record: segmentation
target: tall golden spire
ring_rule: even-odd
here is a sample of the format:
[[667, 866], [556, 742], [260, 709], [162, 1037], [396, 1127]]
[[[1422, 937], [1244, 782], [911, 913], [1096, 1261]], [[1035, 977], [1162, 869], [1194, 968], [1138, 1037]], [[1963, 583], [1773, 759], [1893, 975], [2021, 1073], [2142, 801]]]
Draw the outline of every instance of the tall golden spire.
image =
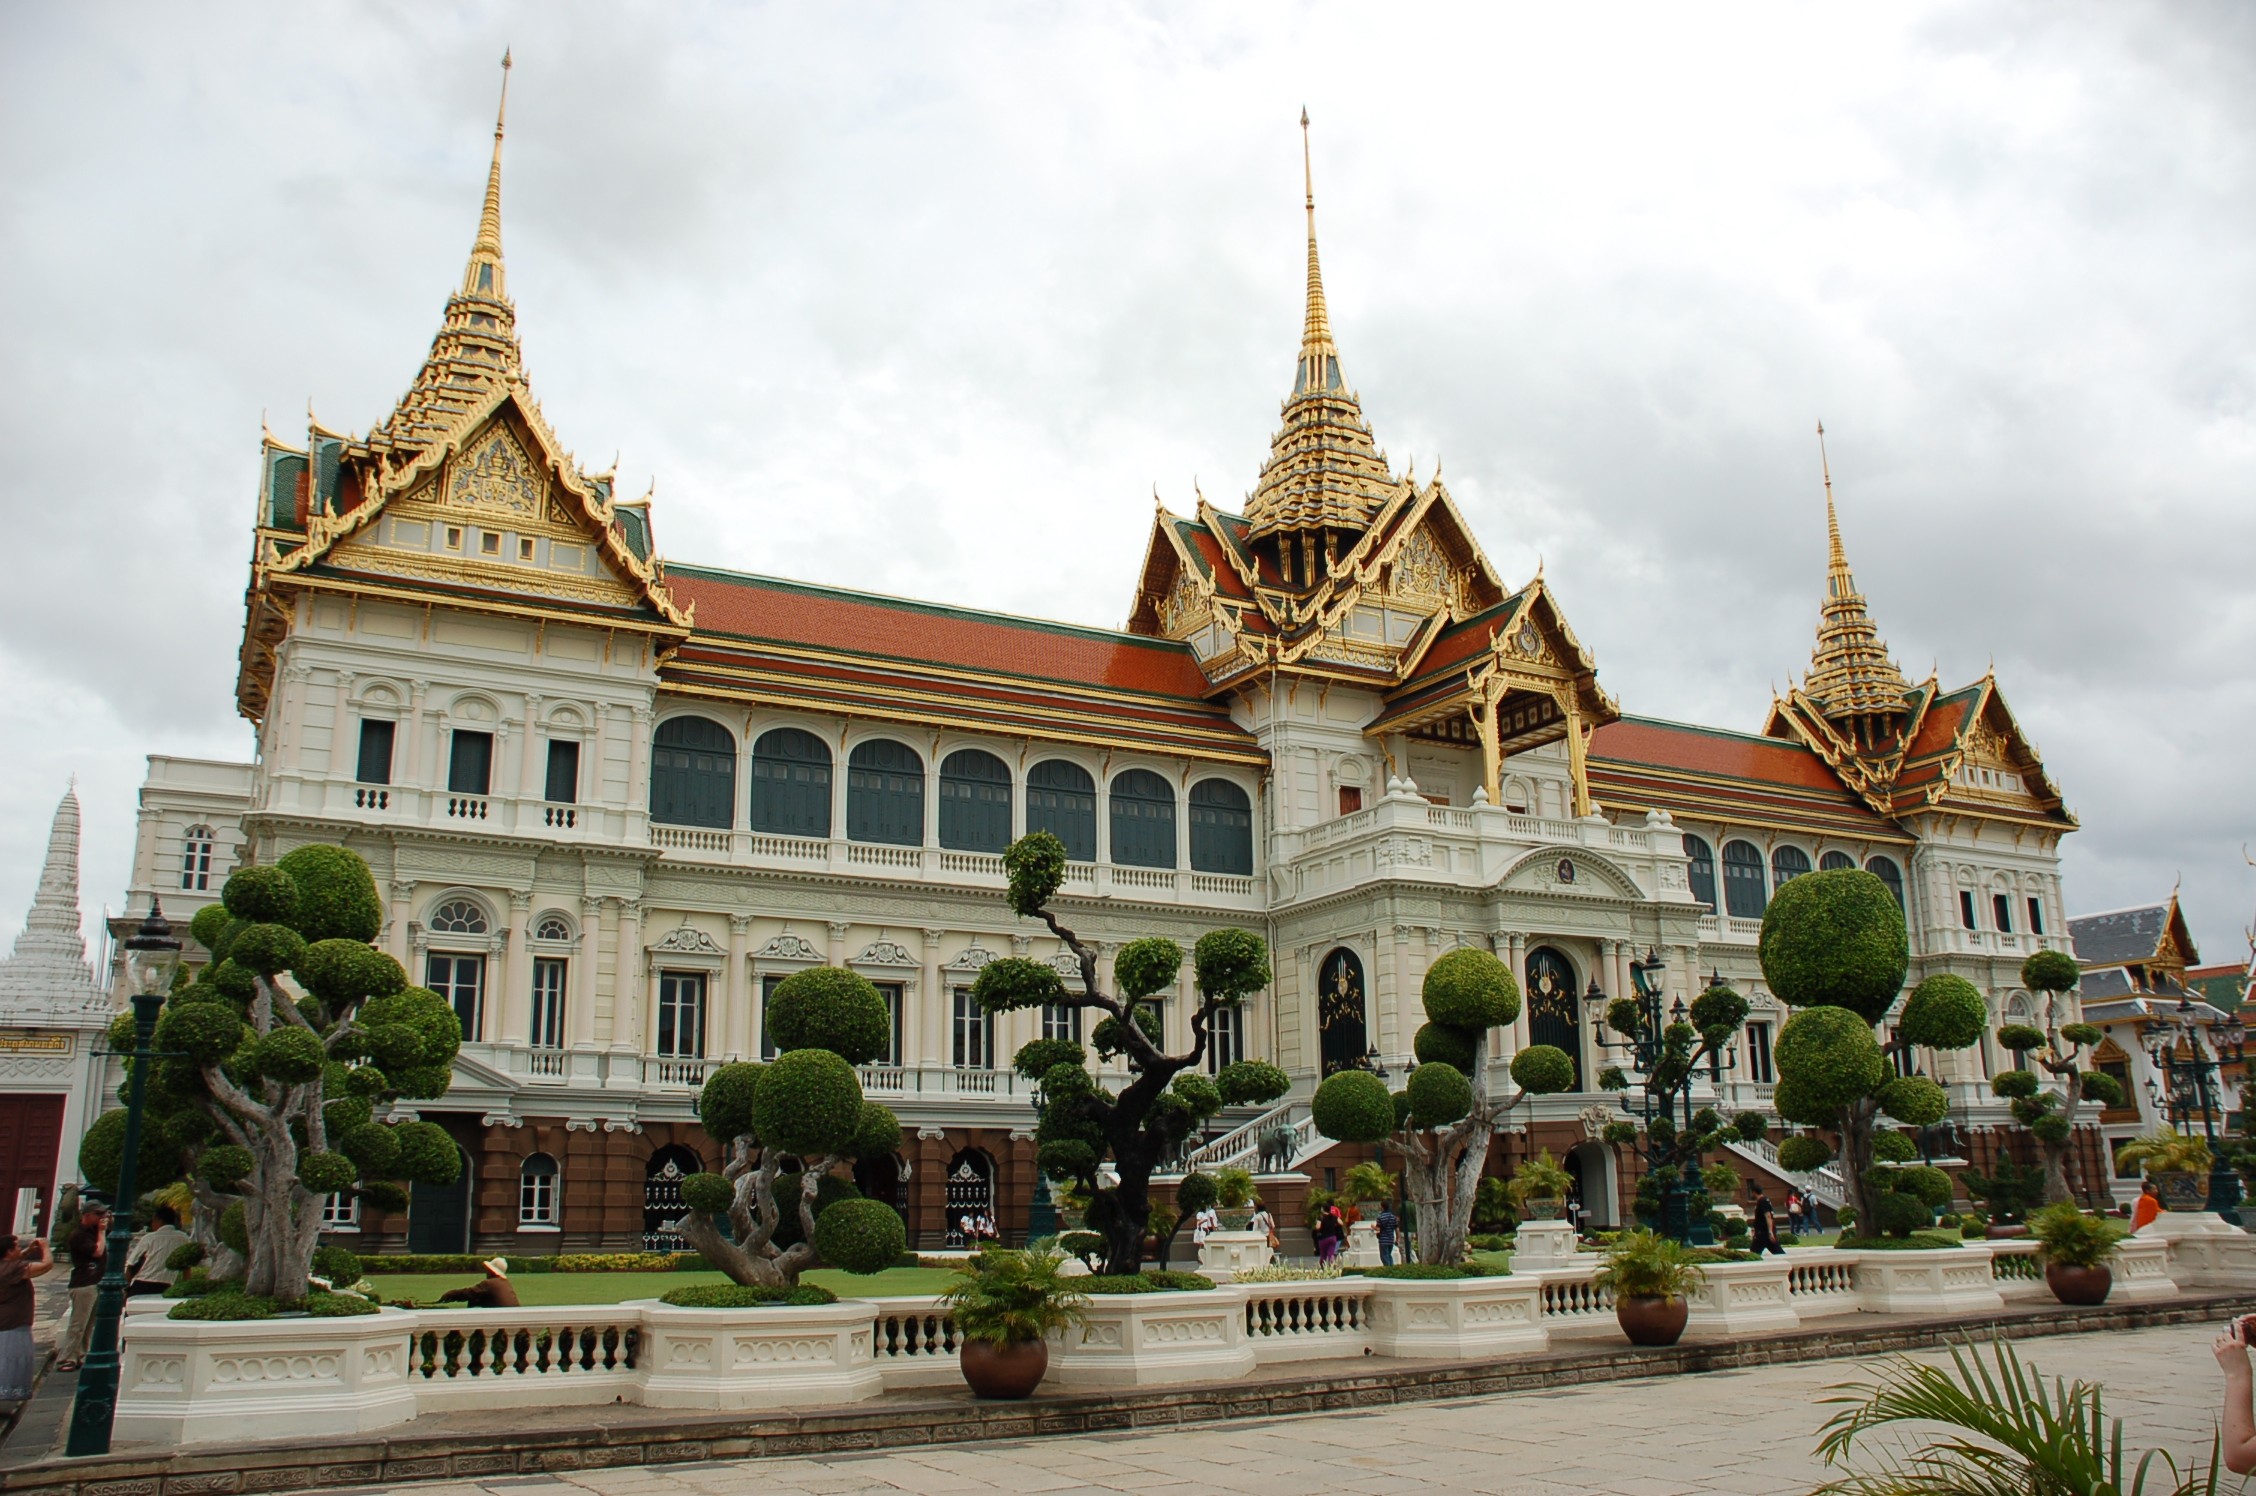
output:
[[[1307, 259], [1307, 287], [1303, 337], [1293, 388], [1283, 406], [1283, 425], [1272, 439], [1272, 452], [1245, 507], [1252, 540], [1280, 531], [1360, 533], [1396, 491], [1397, 484], [1362, 415], [1358, 398], [1345, 385], [1322, 282], [1315, 229], [1309, 120], [1305, 107], [1302, 113]], [[1296, 579], [1308, 578], [1312, 568], [1305, 564], [1291, 570]]]
[[501, 102], [497, 112], [491, 160], [476, 236], [461, 284], [448, 299], [441, 325], [421, 370], [393, 412], [369, 434], [370, 448], [405, 455], [436, 445], [465, 414], [481, 405], [495, 389], [522, 378], [521, 352], [515, 331], [513, 306], [506, 294], [501, 228], [501, 172], [507, 89], [512, 60], [505, 50]]
[[1821, 422], [1817, 426], [1826, 499], [1828, 534], [1827, 587], [1811, 669], [1801, 689], [1854, 744], [1868, 751], [1881, 751], [1891, 746], [1909, 712], [1905, 701], [1911, 686], [1891, 657], [1868, 613], [1866, 600], [1857, 590], [1841, 537]]

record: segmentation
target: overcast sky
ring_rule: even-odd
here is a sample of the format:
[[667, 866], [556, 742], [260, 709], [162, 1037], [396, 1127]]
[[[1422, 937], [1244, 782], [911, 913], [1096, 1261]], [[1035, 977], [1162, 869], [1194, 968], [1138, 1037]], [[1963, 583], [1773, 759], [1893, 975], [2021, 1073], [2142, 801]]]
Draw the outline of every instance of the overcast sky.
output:
[[53, 804], [74, 772], [85, 804], [87, 913], [123, 899], [143, 754], [248, 755], [232, 696], [262, 417], [297, 441], [309, 401], [328, 425], [367, 430], [414, 375], [473, 237], [503, 46], [514, 47], [504, 205], [509, 278], [535, 389], [565, 442], [632, 493], [654, 480], [657, 540], [668, 557], [1109, 626], [1123, 621], [1153, 504], [1238, 506], [1255, 477], [1292, 372], [1303, 292], [1299, 109], [1310, 109], [1326, 287], [1346, 369], [1389, 456], [1446, 481], [1506, 578], [1546, 574], [1625, 710], [1751, 731], [1812, 647], [1825, 555], [1814, 423], [1825, 420], [1851, 561], [1905, 671], [1962, 685], [1990, 664], [2083, 824], [2065, 854], [2070, 907], [2082, 912], [2164, 897], [2177, 876], [2205, 958], [2238, 959], [2256, 895], [2256, 753], [2256, 9], [2230, 5], [1468, 7], [51, 5], [0, 4], [0, 428], [9, 573], [0, 600], [0, 939], [21, 923]]

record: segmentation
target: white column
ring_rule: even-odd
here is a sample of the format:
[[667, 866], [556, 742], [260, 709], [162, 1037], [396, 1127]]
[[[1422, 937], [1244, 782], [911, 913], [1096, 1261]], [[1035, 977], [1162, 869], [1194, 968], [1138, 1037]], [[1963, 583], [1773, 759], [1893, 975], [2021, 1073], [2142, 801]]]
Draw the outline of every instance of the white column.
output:
[[829, 935], [827, 965], [843, 967], [846, 961], [846, 944], [850, 926], [847, 922], [831, 921], [827, 927]]
[[905, 1047], [912, 1043], [918, 1052], [903, 1056], [905, 1063], [945, 1066], [952, 1062], [952, 994], [942, 985], [941, 948], [945, 932], [935, 928], [923, 929], [922, 962], [915, 1012], [902, 1015]]
[[1521, 1012], [1510, 1027], [1509, 1054], [1515, 1055], [1531, 1044], [1529, 1004], [1533, 1001], [1527, 983], [1526, 960], [1526, 936], [1519, 932], [1508, 932], [1504, 938], [1506, 947], [1506, 963], [1522, 992]]
[[527, 926], [532, 897], [528, 890], [511, 891], [509, 921], [501, 962], [499, 981], [503, 1000], [493, 1006], [498, 1026], [486, 1036], [493, 1043], [529, 1043], [531, 1038], [530, 1012], [531, 974], [527, 954]]
[[647, 831], [650, 793], [651, 741], [655, 714], [651, 707], [637, 702], [631, 709], [629, 768], [626, 802], [629, 834]]
[[729, 1059], [757, 1058], [752, 1052], [751, 1009], [747, 954], [750, 916], [740, 913], [729, 916], [730, 931], [728, 963], [725, 985], [726, 1014], [722, 1052]]
[[423, 975], [410, 966], [409, 927], [413, 912], [412, 901], [416, 885], [412, 881], [396, 880], [390, 884], [390, 900], [387, 910], [386, 948], [407, 970], [411, 984], [420, 984]]
[[541, 737], [538, 727], [544, 698], [537, 694], [529, 694], [526, 698], [526, 715], [523, 727], [523, 739], [518, 781], [518, 794], [525, 798], [545, 799], [545, 783], [544, 766], [538, 760], [538, 747]]
[[640, 1053], [643, 1048], [643, 1010], [650, 1000], [643, 990], [644, 955], [641, 942], [642, 905], [636, 900], [621, 900], [619, 910], [616, 967], [612, 996], [612, 1049]]
[[603, 903], [600, 899], [586, 898], [580, 902], [580, 929], [579, 950], [568, 1005], [567, 1022], [570, 1046], [577, 1051], [590, 1048], [594, 1045], [600, 925], [603, 913]]

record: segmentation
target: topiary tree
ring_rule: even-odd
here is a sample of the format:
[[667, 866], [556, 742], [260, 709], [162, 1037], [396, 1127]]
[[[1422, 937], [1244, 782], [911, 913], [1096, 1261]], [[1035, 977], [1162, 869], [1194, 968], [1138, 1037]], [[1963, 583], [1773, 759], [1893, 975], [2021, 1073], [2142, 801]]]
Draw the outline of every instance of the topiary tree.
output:
[[890, 1020], [882, 997], [868, 980], [844, 969], [825, 967], [798, 972], [777, 985], [769, 1003], [768, 1030], [780, 1053], [767, 1064], [743, 1062], [721, 1066], [709, 1073], [698, 1102], [704, 1131], [726, 1151], [721, 1173], [695, 1173], [682, 1182], [685, 1215], [669, 1227], [738, 1284], [792, 1288], [803, 1271], [820, 1263], [866, 1275], [891, 1267], [907, 1246], [905, 1225], [891, 1205], [867, 1199], [837, 1171], [854, 1160], [892, 1157], [902, 1142], [901, 1126], [893, 1111], [865, 1099], [854, 1067], [875, 1060], [889, 1047]]
[[[1173, 1055], [1164, 1050], [1158, 996], [1177, 983], [1185, 953], [1172, 939], [1148, 938], [1127, 943], [1114, 958], [1115, 994], [1100, 989], [1096, 952], [1060, 921], [1049, 906], [1065, 876], [1066, 847], [1050, 832], [1034, 832], [1012, 843], [1005, 853], [1009, 907], [1019, 916], [1041, 920], [1077, 959], [1081, 991], [1071, 991], [1053, 965], [1021, 957], [999, 958], [983, 967], [971, 991], [983, 1010], [992, 1014], [1056, 1004], [1101, 1013], [1089, 1037], [1099, 1055], [1123, 1057], [1133, 1078], [1115, 1095], [1088, 1071], [1086, 1050], [1071, 1041], [1038, 1040], [1020, 1048], [1013, 1066], [1040, 1086], [1041, 1105], [1036, 1134], [1038, 1167], [1088, 1198], [1087, 1226], [1105, 1238], [1107, 1274], [1133, 1274], [1140, 1266], [1142, 1241], [1151, 1218], [1150, 1177], [1161, 1162], [1177, 1155], [1199, 1126], [1227, 1105], [1267, 1103], [1289, 1090], [1289, 1079], [1275, 1065], [1243, 1059], [1224, 1066], [1212, 1077], [1199, 1072], [1215, 1014], [1260, 990], [1271, 980], [1268, 950], [1260, 937], [1241, 929], [1212, 930], [1197, 941], [1192, 959], [1199, 998], [1188, 1017], [1189, 1048]], [[1108, 1181], [1099, 1170], [1109, 1159], [1113, 1177]]]
[[[2080, 1104], [2087, 1098], [2109, 1107], [2123, 1101], [2122, 1087], [2114, 1077], [2086, 1067], [2087, 1056], [2104, 1041], [2103, 1031], [2093, 1024], [2059, 1021], [2068, 994], [2080, 981], [2080, 965], [2064, 952], [2046, 950], [2033, 953], [2021, 966], [2021, 981], [2030, 991], [2044, 995], [2044, 1027], [2017, 1024], [2000, 1027], [1999, 1045], [2015, 1055], [2016, 1066], [1992, 1078], [1993, 1093], [2007, 1100], [2015, 1121], [2028, 1130], [2038, 1145], [2047, 1205], [2071, 1200], [2074, 1196], [2068, 1174], [2073, 1133]], [[2040, 1071], [2057, 1083], [2057, 1089], [2045, 1088]]]
[[[1664, 1013], [1660, 994], [1618, 997], [1608, 1004], [1605, 1023], [1617, 1034], [1642, 1075], [1638, 1109], [1641, 1121], [1620, 1120], [1607, 1124], [1602, 1137], [1609, 1145], [1630, 1147], [1646, 1166], [1637, 1188], [1634, 1207], [1640, 1221], [1674, 1240], [1706, 1245], [1712, 1238], [1717, 1181], [1729, 1193], [1736, 1177], [1725, 1165], [1721, 1176], [1702, 1171], [1704, 1155], [1728, 1139], [1754, 1143], [1767, 1133], [1767, 1118], [1760, 1112], [1741, 1112], [1727, 1122], [1715, 1108], [1692, 1106], [1692, 1080], [1742, 1029], [1749, 1009], [1745, 998], [1718, 979], [1686, 1008]], [[1608, 1067], [1600, 1076], [1601, 1089], [1629, 1091], [1630, 1079], [1620, 1067]]]
[[1521, 993], [1508, 967], [1490, 952], [1463, 946], [1437, 959], [1427, 972], [1421, 990], [1427, 1020], [1412, 1041], [1418, 1060], [1400, 1093], [1390, 1095], [1379, 1076], [1364, 1070], [1342, 1070], [1323, 1080], [1311, 1107], [1316, 1130], [1337, 1142], [1387, 1144], [1403, 1161], [1406, 1193], [1421, 1224], [1415, 1242], [1421, 1262], [1453, 1265], [1464, 1257], [1493, 1130], [1504, 1115], [1527, 1096], [1567, 1091], [1574, 1083], [1574, 1060], [1556, 1046], [1534, 1045], [1514, 1055], [1509, 1072], [1519, 1089], [1502, 1098], [1491, 1098], [1487, 1086], [1489, 1031], [1513, 1023], [1521, 1008]]
[[1777, 1112], [1783, 1120], [1832, 1133], [1834, 1145], [1816, 1138], [1796, 1149], [1798, 1158], [1817, 1168], [1837, 1155], [1849, 1203], [1860, 1222], [1875, 1224], [1874, 1133], [1880, 1115], [1923, 1125], [1938, 1119], [1929, 1115], [1940, 1088], [1912, 1086], [1893, 1077], [1888, 1059], [1915, 1046], [1952, 1050], [1974, 1046], [1988, 1025], [1981, 994], [1961, 978], [1944, 974], [1927, 978], [1905, 999], [1893, 1041], [1883, 1047], [1873, 1030], [1894, 1004], [1909, 968], [1908, 936], [1902, 912], [1885, 883], [1861, 869], [1841, 869], [1800, 875], [1778, 889], [1764, 916], [1758, 954], [1765, 978], [1780, 1001], [1797, 1010], [1781, 1030], [1775, 1051]]
[[214, 959], [197, 980], [175, 988], [156, 1027], [147, 1098], [157, 1131], [194, 1152], [195, 1239], [212, 1250], [215, 1273], [232, 1273], [238, 1253], [245, 1292], [289, 1304], [304, 1301], [326, 1196], [359, 1197], [384, 1210], [405, 1207], [404, 1183], [452, 1183], [461, 1168], [457, 1145], [436, 1123], [378, 1121], [377, 1108], [400, 1098], [427, 1100], [444, 1095], [461, 1041], [460, 1021], [438, 994], [409, 984], [397, 960], [371, 946], [384, 916], [368, 866], [342, 846], [308, 845], [268, 866], [245, 867], [230, 875], [219, 903], [199, 911], [190, 928]]

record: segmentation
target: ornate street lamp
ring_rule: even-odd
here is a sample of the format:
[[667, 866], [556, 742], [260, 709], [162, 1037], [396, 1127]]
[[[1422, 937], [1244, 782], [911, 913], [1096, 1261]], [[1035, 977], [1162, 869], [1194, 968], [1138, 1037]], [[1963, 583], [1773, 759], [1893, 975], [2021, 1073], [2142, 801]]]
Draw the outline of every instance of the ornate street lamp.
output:
[[107, 1267], [98, 1289], [89, 1349], [81, 1365], [66, 1449], [68, 1456], [100, 1455], [109, 1452], [119, 1378], [119, 1325], [126, 1293], [124, 1266], [133, 1230], [137, 1154], [141, 1136], [145, 1078], [150, 1061], [162, 1056], [151, 1049], [152, 1035], [183, 948], [153, 897], [150, 912], [133, 935], [123, 942], [134, 1021], [135, 1044], [128, 1054], [127, 1114], [112, 1225], [108, 1239]]
[[[1621, 1055], [1625, 1076], [1638, 1091], [1643, 1136], [1650, 1140], [1656, 1119], [1676, 1123], [1681, 1109], [1680, 1138], [1694, 1133], [1692, 1086], [1699, 1050], [1678, 1076], [1667, 1075], [1667, 1027], [1688, 1021], [1688, 1011], [1681, 998], [1664, 1009], [1665, 962], [1653, 949], [1642, 959], [1632, 959], [1629, 968], [1639, 1020], [1634, 1037], [1600, 1040], [1601, 1048]], [[1704, 1223], [1696, 1226], [1690, 1222], [1690, 1196], [1698, 1178], [1699, 1158], [1696, 1153], [1680, 1164], [1656, 1158], [1654, 1152], [1631, 1143], [1660, 1181], [1662, 1234], [1693, 1245], [1713, 1245], [1713, 1230]], [[1584, 998], [1602, 1015], [1610, 1003], [1594, 980]], [[1724, 1050], [1708, 1051], [1721, 1064], [1732, 1063]], [[1712, 985], [1722, 985], [1719, 975]]]
[[2237, 1173], [2227, 1164], [2219, 1148], [2218, 1124], [2225, 1118], [2222, 1094], [2223, 1066], [2245, 1064], [2246, 1029], [2236, 1018], [2212, 1025], [2206, 1045], [2190, 996], [2181, 999], [2172, 1017], [2154, 1019], [2141, 1026], [2139, 1033], [2155, 1070], [2164, 1080], [2160, 1089], [2149, 1076], [2149, 1093], [2168, 1111], [2173, 1125], [2184, 1131], [2198, 1114], [2213, 1159], [2205, 1208], [2238, 1226], [2242, 1187]]

